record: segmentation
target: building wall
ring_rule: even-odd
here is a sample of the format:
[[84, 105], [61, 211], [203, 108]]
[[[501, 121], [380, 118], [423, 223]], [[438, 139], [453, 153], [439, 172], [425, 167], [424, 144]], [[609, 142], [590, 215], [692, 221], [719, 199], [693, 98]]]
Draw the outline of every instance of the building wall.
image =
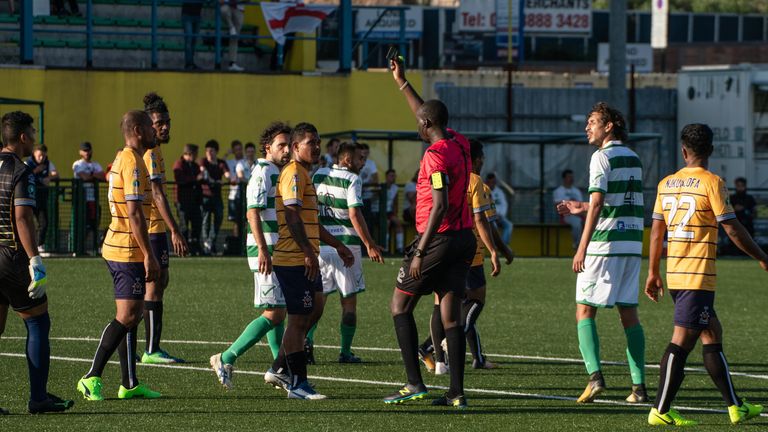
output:
[[[171, 143], [163, 150], [169, 165], [180, 156], [184, 143], [194, 143], [202, 146], [208, 139], [215, 138], [225, 150], [233, 139], [257, 142], [261, 131], [270, 121], [281, 120], [295, 124], [303, 120], [315, 124], [321, 133], [355, 129], [415, 130], [416, 123], [389, 72], [354, 73], [344, 76], [265, 75], [210, 73], [95, 71], [8, 68], [0, 70], [0, 82], [4, 83], [1, 97], [43, 101], [45, 105], [45, 140], [51, 159], [58, 167], [63, 178], [72, 176], [71, 163], [78, 158], [78, 144], [87, 140], [94, 144], [94, 158], [104, 166], [112, 161], [116, 150], [124, 146], [119, 126], [122, 113], [132, 109], [142, 109], [142, 96], [149, 91], [157, 91], [168, 102], [172, 119]], [[401, 161], [408, 169], [420, 159], [421, 146], [399, 149], [395, 166]], [[378, 144], [371, 153], [380, 166], [386, 162], [386, 148]], [[0, 105], [0, 111], [25, 110], [37, 118], [37, 107]], [[421, 88], [421, 74], [415, 71], [407, 77], [417, 88]], [[404, 174], [402, 180], [407, 181], [411, 174]]]

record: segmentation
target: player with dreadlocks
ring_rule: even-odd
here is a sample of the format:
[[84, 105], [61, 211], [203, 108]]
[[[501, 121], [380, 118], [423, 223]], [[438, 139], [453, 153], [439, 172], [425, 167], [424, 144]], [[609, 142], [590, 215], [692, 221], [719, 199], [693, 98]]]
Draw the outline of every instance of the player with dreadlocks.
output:
[[162, 97], [153, 91], [144, 96], [144, 111], [150, 116], [157, 140], [157, 146], [145, 152], [143, 158], [149, 172], [152, 192], [152, 202], [149, 220], [149, 237], [153, 252], [160, 266], [160, 274], [156, 281], [147, 282], [144, 300], [144, 319], [146, 335], [146, 349], [141, 359], [141, 363], [159, 364], [184, 362], [179, 358], [173, 357], [160, 347], [160, 343], [163, 325], [163, 296], [169, 282], [169, 249], [167, 229], [170, 230], [173, 249], [177, 256], [185, 256], [188, 251], [188, 246], [171, 212], [165, 190], [166, 181], [164, 160], [162, 154], [161, 145], [169, 143], [171, 122], [168, 108]]

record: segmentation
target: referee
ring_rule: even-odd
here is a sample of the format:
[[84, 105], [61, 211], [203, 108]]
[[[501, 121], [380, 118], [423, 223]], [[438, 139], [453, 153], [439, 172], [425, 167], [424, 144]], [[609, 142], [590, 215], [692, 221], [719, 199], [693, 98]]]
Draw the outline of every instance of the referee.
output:
[[413, 312], [420, 296], [436, 293], [439, 299], [443, 326], [446, 332], [449, 358], [458, 359], [450, 368], [450, 387], [445, 395], [433, 401], [433, 405], [442, 405], [463, 408], [467, 406], [463, 388], [464, 364], [466, 345], [461, 319], [461, 305], [467, 274], [476, 249], [476, 240], [472, 231], [473, 221], [467, 201], [467, 192], [471, 170], [470, 146], [466, 138], [447, 128], [448, 114], [446, 106], [438, 100], [423, 101], [406, 79], [402, 63], [392, 60], [390, 64], [396, 82], [417, 119], [419, 136], [430, 145], [421, 159], [417, 182], [416, 212], [415, 216], [417, 236], [407, 249], [402, 266], [399, 271], [391, 303], [391, 308], [396, 334], [403, 358], [408, 381], [402, 389], [384, 399], [384, 403], [402, 403], [409, 400], [423, 398], [427, 392], [420, 373], [418, 356], [418, 337]]
[[[45, 286], [46, 282], [46, 270], [38, 251], [33, 213], [36, 204], [34, 174], [21, 158], [31, 155], [36, 135], [32, 117], [25, 113], [17, 111], [3, 115], [1, 122], [2, 143], [0, 153], [0, 335], [4, 329], [9, 306], [23, 319], [27, 330], [26, 357], [29, 371], [30, 393], [28, 408], [29, 413], [61, 412], [69, 409], [75, 403], [70, 400], [63, 400], [46, 392], [50, 360], [50, 346], [49, 342], [50, 322]], [[0, 413], [6, 413], [0, 408]]]

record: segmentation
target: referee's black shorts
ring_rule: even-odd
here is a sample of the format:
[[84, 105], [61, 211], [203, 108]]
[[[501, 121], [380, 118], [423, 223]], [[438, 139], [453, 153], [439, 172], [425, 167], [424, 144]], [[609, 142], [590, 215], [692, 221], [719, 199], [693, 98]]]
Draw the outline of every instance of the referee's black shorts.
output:
[[417, 235], [405, 251], [405, 256], [397, 278], [397, 289], [409, 295], [427, 295], [433, 292], [440, 293], [452, 292], [462, 297], [465, 289], [466, 278], [476, 249], [476, 239], [471, 229], [436, 233], [424, 252], [421, 268], [421, 279], [417, 280], [412, 278], [409, 271], [414, 254], [422, 235]]
[[31, 282], [31, 278], [29, 272], [29, 260], [25, 252], [20, 250], [15, 250], [5, 246], [0, 246], [0, 304], [5, 306], [10, 305], [16, 312], [23, 312], [43, 304], [47, 302], [47, 295], [37, 299], [32, 299], [29, 297], [28, 288]]

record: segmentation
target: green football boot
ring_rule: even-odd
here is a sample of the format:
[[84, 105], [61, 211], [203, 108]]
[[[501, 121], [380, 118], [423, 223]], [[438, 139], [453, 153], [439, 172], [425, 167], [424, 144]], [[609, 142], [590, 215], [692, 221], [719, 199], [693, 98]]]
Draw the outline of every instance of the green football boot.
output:
[[648, 416], [648, 421], [649, 425], [658, 426], [675, 426], [680, 427], [695, 426], [698, 424], [696, 421], [685, 419], [675, 410], [671, 408], [666, 414], [660, 414], [656, 408], [652, 408]]
[[161, 397], [161, 393], [149, 389], [146, 385], [142, 384], [138, 384], [137, 386], [131, 389], [127, 389], [121, 385], [118, 391], [118, 399], [129, 399], [136, 398], [155, 399]]
[[741, 406], [733, 405], [728, 407], [729, 415], [732, 424], [739, 424], [758, 416], [763, 412], [763, 405], [754, 404], [750, 404], [744, 399]]
[[144, 352], [141, 358], [141, 363], [146, 364], [164, 364], [185, 363], [185, 360], [172, 356], [163, 350], [159, 350], [151, 353]]
[[102, 381], [100, 377], [95, 377], [87, 378], [83, 377], [78, 383], [77, 388], [83, 395], [85, 399], [92, 401], [100, 401], [104, 399], [102, 392]]

